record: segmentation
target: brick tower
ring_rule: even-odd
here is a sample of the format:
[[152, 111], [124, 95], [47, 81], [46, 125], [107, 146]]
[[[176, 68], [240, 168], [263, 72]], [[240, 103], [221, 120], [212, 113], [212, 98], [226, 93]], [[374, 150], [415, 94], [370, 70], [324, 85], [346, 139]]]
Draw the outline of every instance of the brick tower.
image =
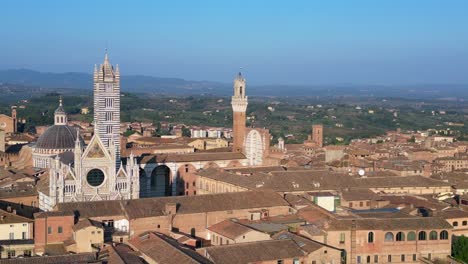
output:
[[315, 124], [317, 125], [312, 125], [312, 142], [317, 143], [315, 144], [319, 147], [323, 147], [323, 125], [319, 124]]
[[11, 112], [13, 123], [13, 133], [17, 133], [17, 108], [16, 106], [12, 106], [11, 108]]
[[233, 152], [242, 152], [243, 148], [244, 140], [246, 132], [246, 111], [248, 102], [247, 100], [248, 98], [245, 94], [245, 87], [246, 81], [243, 77], [240, 72], [234, 80], [234, 94], [231, 101], [232, 106], [233, 110]]

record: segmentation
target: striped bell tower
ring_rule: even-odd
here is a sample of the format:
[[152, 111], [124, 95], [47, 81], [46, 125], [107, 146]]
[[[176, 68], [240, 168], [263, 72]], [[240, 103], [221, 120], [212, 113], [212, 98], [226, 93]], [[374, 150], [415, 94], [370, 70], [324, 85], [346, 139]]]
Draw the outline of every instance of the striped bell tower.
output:
[[94, 73], [94, 118], [95, 134], [98, 134], [104, 145], [109, 151], [115, 152], [116, 162], [117, 169], [120, 164], [120, 74], [118, 65], [114, 68], [109, 61], [108, 55], [106, 50], [104, 61], [99, 67], [95, 64]]

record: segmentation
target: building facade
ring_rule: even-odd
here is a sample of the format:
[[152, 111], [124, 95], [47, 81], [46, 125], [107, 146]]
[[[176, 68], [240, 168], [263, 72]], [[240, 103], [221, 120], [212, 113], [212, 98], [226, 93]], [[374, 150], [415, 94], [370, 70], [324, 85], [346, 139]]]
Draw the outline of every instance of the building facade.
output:
[[[71, 137], [67, 137], [67, 149], [61, 153], [49, 153], [56, 156], [48, 158], [47, 165], [50, 169], [48, 181], [40, 180], [39, 197], [39, 208], [45, 211], [51, 210], [58, 203], [81, 201], [111, 200], [122, 199], [139, 199], [139, 167], [133, 154], [128, 157], [124, 166], [120, 157], [120, 101], [119, 70], [112, 67], [106, 54], [104, 62], [98, 70], [95, 66], [94, 79], [95, 133], [87, 146], [84, 145], [77, 132], [73, 145], [73, 150], [69, 150]], [[55, 114], [55, 123], [59, 128], [66, 127], [67, 116], [60, 105]], [[61, 140], [52, 141], [60, 137], [59, 131], [55, 129], [48, 133], [46, 142], [52, 149], [57, 147]]]

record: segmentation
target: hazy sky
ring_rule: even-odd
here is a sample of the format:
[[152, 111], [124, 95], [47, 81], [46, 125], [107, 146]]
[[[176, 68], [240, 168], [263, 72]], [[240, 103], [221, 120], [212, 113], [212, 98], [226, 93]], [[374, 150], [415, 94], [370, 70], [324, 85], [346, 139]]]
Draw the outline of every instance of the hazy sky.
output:
[[57, 72], [75, 71], [92, 73], [93, 63], [100, 63], [107, 45], [112, 63], [119, 63], [122, 74], [142, 74], [163, 77], [180, 77], [185, 79], [230, 82], [241, 66], [250, 84], [306, 84], [365, 83], [369, 84], [434, 83], [468, 83], [468, 0], [346, 0], [296, 1], [292, 0], [274, 1], [247, 0], [183, 1], [170, 0], [160, 1], [109, 1], [15, 0], [0, 2], [0, 69], [21, 68]]

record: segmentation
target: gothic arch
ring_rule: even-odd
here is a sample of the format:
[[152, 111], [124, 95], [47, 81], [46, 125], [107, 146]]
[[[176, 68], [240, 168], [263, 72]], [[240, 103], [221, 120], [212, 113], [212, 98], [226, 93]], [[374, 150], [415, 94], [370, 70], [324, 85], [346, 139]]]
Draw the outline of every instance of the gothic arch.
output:
[[140, 167], [139, 172], [139, 178], [140, 192], [140, 196], [141, 198], [145, 197], [149, 197], [148, 188], [148, 180], [147, 175], [144, 169]]
[[256, 130], [251, 130], [247, 135], [244, 146], [245, 148], [246, 156], [249, 162], [249, 165], [262, 165], [263, 163], [263, 153], [265, 148], [263, 140], [261, 134]]
[[171, 171], [169, 167], [165, 165], [160, 165], [155, 167], [151, 174], [150, 181], [150, 192], [149, 196], [153, 197], [158, 196], [169, 196], [172, 194], [171, 181]]

